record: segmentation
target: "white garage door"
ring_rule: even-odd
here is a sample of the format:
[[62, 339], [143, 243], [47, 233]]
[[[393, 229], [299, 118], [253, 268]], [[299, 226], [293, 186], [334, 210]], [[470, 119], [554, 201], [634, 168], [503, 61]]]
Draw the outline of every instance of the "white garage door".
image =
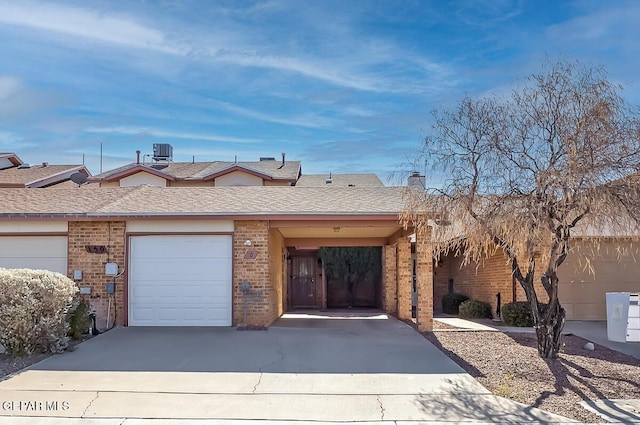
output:
[[0, 267], [7, 268], [21, 268], [40, 269], [54, 271], [67, 275], [67, 236], [0, 236]]
[[228, 235], [154, 235], [152, 236], [134, 236], [130, 238], [129, 289], [129, 326], [231, 326], [232, 284], [232, 237]]

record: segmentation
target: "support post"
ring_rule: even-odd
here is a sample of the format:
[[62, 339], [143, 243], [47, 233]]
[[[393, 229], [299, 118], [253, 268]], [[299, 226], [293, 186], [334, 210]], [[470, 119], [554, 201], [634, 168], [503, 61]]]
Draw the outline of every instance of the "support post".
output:
[[420, 227], [416, 230], [416, 256], [417, 298], [416, 321], [419, 332], [433, 331], [433, 250], [431, 242], [431, 227]]

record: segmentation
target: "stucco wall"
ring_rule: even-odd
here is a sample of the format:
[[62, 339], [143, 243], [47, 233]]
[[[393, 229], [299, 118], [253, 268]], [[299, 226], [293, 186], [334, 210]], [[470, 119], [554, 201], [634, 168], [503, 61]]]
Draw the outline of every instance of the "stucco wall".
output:
[[215, 186], [263, 186], [263, 179], [259, 177], [243, 172], [239, 171], [233, 171], [233, 172], [226, 174], [220, 176], [215, 179]]
[[137, 173], [120, 179], [119, 184], [120, 187], [126, 187], [144, 185], [148, 185], [160, 187], [166, 187], [167, 180], [161, 177], [156, 176], [145, 172], [139, 172]]

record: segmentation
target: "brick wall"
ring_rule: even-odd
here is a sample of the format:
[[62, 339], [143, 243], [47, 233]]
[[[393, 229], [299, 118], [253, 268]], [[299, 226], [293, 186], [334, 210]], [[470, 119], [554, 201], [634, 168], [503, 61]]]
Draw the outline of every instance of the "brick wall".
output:
[[[434, 299], [437, 311], [441, 311], [441, 297], [448, 292], [448, 279], [454, 279], [454, 292], [465, 294], [471, 298], [490, 303], [495, 317], [497, 302], [496, 294], [500, 292], [502, 305], [513, 301], [513, 291], [511, 266], [505, 254], [501, 251], [497, 251], [494, 255], [478, 264], [471, 264], [461, 267], [462, 259], [451, 255], [442, 258], [442, 264], [436, 268], [434, 282]], [[534, 286], [540, 300], [547, 303], [547, 297], [537, 277], [534, 280]], [[516, 301], [525, 301], [526, 297], [520, 284], [516, 281]], [[542, 263], [537, 263], [538, 268], [542, 267]]]
[[271, 281], [275, 288], [275, 299], [271, 301], [275, 302], [277, 318], [278, 317], [283, 314], [286, 307], [286, 292], [287, 286], [284, 279], [285, 274], [286, 254], [286, 250], [284, 244], [284, 239], [280, 233], [275, 229], [269, 229], [269, 260]]
[[383, 259], [382, 266], [383, 279], [382, 300], [382, 307], [385, 312], [390, 313], [397, 313], [397, 269], [396, 252], [397, 246], [395, 245], [384, 245], [382, 252]]
[[[278, 316], [277, 297], [276, 286], [271, 279], [269, 243], [269, 230], [267, 221], [235, 221], [235, 228], [233, 240], [233, 267], [234, 271], [233, 284], [233, 325], [243, 324], [243, 308], [246, 301], [246, 316], [247, 324], [251, 326], [269, 326]], [[245, 281], [251, 284], [251, 294], [244, 295], [241, 288], [241, 283]], [[257, 255], [255, 259], [244, 259], [247, 250], [255, 251]], [[244, 246], [247, 239], [252, 242], [251, 246]]]
[[439, 257], [434, 269], [434, 293], [433, 297], [434, 307], [434, 311], [438, 312], [442, 312], [442, 305], [441, 301], [443, 296], [449, 292], [449, 279], [453, 277], [451, 269], [453, 262], [453, 255]]
[[397, 275], [398, 318], [402, 319], [411, 319], [412, 315], [412, 268], [411, 245], [406, 236], [400, 236], [397, 241], [397, 253], [396, 257], [397, 263], [396, 269]]
[[[97, 222], [69, 222], [68, 231], [68, 270], [69, 276], [73, 276], [73, 270], [83, 270], [83, 279], [77, 282], [78, 287], [91, 287], [91, 295], [82, 295], [96, 311], [98, 328], [102, 329], [106, 327], [107, 311], [110, 297], [106, 290], [107, 283], [113, 282], [114, 278], [105, 276], [105, 265], [108, 261], [117, 263], [121, 272], [125, 264], [125, 237], [125, 222], [103, 221]], [[113, 324], [114, 316], [116, 325], [123, 325], [126, 317], [124, 309], [124, 276], [115, 278], [115, 295], [111, 297], [110, 326]], [[107, 247], [107, 253], [98, 254], [87, 252], [86, 245], [103, 245]]]
[[416, 319], [418, 330], [422, 332], [433, 330], [433, 292], [433, 249], [431, 243], [431, 227], [418, 230], [416, 237], [416, 290], [417, 294]]

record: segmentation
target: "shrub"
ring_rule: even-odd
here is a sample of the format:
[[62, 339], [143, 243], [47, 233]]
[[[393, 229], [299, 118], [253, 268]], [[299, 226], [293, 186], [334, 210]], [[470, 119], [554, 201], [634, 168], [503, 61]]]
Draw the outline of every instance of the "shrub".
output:
[[459, 316], [462, 318], [492, 318], [492, 309], [489, 303], [477, 300], [473, 300], [469, 299], [461, 303], [459, 307]]
[[459, 314], [459, 307], [461, 303], [469, 299], [469, 297], [463, 294], [455, 293], [445, 294], [442, 298], [442, 308], [444, 313], [451, 314]]
[[62, 352], [66, 347], [68, 342], [67, 333], [67, 313], [78, 290], [74, 282], [65, 276], [55, 272], [40, 270], [18, 269], [0, 269], [0, 342], [10, 355], [29, 355], [35, 352]]
[[82, 334], [87, 333], [92, 324], [89, 314], [91, 312], [89, 303], [82, 300], [75, 303], [70, 311], [69, 316], [69, 327], [68, 336], [76, 340], [80, 339]]
[[[509, 303], [502, 306], [501, 313], [503, 323], [509, 326], [526, 327], [532, 327], [534, 323], [529, 303], [525, 301], [517, 301], [519, 302]], [[540, 304], [544, 310], [548, 304], [541, 303]]]

